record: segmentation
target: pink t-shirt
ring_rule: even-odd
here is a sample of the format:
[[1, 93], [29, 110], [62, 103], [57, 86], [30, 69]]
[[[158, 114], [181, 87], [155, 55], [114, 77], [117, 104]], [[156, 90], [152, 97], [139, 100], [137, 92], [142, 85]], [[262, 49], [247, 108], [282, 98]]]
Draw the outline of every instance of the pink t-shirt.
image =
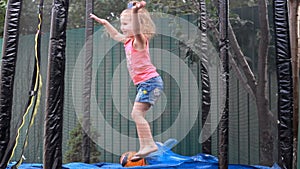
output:
[[144, 50], [138, 50], [134, 49], [133, 44], [133, 39], [128, 39], [130, 40], [126, 41], [124, 45], [126, 54], [127, 62], [127, 67], [130, 75], [135, 85], [150, 79], [159, 75], [156, 70], [156, 68], [151, 62], [151, 58], [150, 58], [148, 41], [145, 43], [147, 44]]

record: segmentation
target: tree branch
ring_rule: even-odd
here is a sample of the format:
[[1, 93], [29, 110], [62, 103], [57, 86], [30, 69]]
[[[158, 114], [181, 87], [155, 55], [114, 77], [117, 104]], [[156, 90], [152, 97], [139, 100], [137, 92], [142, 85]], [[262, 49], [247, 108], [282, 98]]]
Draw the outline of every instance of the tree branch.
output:
[[[256, 80], [254, 75], [252, 72], [251, 68], [250, 68], [248, 63], [245, 58], [246, 58], [241, 50], [241, 49], [236, 38], [233, 30], [230, 23], [229, 24], [229, 42], [231, 49], [232, 50], [234, 54], [231, 57], [233, 58], [231, 62], [232, 64], [233, 62], [234, 66], [237, 66], [237, 60], [240, 65], [241, 65], [243, 72], [246, 78], [247, 83], [251, 92], [247, 90], [251, 95], [254, 93], [256, 93]], [[208, 22], [208, 25], [212, 30], [217, 39], [219, 34], [219, 33], [217, 29], [213, 24], [213, 22]], [[237, 69], [235, 69], [237, 73], [241, 74], [241, 71]], [[241, 80], [245, 80], [243, 77]]]
[[235, 34], [232, 27], [230, 23], [229, 24], [228, 30], [229, 32], [229, 42], [232, 50], [234, 54], [233, 56], [234, 60], [237, 60], [239, 64], [240, 64], [245, 75], [247, 79], [247, 81], [253, 93], [256, 93], [256, 85], [257, 85], [255, 77], [248, 63], [245, 58], [246, 58], [243, 53], [236, 38]]
[[232, 54], [228, 55], [230, 56], [230, 63], [232, 66], [232, 67], [236, 73], [237, 77], [240, 81], [241, 82], [243, 87], [252, 97], [252, 98], [256, 99], [255, 94], [254, 92], [253, 94], [253, 91], [250, 86], [248, 82], [247, 84], [247, 79], [245, 79], [245, 78], [242, 74], [242, 73], [238, 68], [238, 66], [235, 60], [234, 59]]

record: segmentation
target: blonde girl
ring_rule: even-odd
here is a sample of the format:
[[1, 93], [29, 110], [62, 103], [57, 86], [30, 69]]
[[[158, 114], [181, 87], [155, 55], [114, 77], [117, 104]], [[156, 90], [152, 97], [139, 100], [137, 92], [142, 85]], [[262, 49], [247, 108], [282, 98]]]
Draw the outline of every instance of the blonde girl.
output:
[[132, 1], [128, 3], [128, 8], [123, 11], [120, 16], [121, 28], [122, 33], [118, 32], [107, 20], [100, 18], [93, 14], [90, 14], [90, 17], [104, 26], [112, 38], [117, 41], [124, 43], [125, 52], [126, 52], [127, 65], [130, 76], [137, 88], [137, 93], [131, 115], [136, 125], [140, 146], [139, 150], [131, 160], [135, 161], [145, 157], [151, 153], [156, 151], [158, 148], [153, 139], [149, 124], [145, 118], [146, 113], [155, 103], [160, 96], [163, 89], [163, 82], [161, 77], [156, 70], [156, 68], [152, 63], [150, 59], [149, 48], [149, 39], [153, 37], [155, 33], [155, 26], [148, 11], [144, 7], [146, 6], [146, 2]]

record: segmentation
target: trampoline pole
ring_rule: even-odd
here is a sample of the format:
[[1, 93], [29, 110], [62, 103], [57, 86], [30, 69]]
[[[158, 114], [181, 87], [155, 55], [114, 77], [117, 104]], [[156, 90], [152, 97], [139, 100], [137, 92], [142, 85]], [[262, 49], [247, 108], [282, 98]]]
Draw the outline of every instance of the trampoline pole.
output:
[[228, 49], [228, 43], [229, 45], [228, 36], [228, 30], [229, 16], [228, 14], [229, 4], [228, 0], [219, 0], [218, 6], [219, 12], [219, 30], [220, 34], [219, 41], [220, 59], [222, 63], [222, 67], [221, 78], [222, 83], [224, 84], [223, 95], [225, 101], [224, 105], [222, 104], [220, 120], [219, 127], [219, 146], [218, 150], [219, 166], [220, 169], [227, 169], [228, 167], [228, 138], [229, 108], [229, 70]]
[[[200, 74], [201, 78], [202, 104], [202, 130], [204, 134], [203, 134], [202, 138], [198, 138], [201, 140], [202, 144], [202, 152], [206, 154], [211, 154], [211, 126], [211, 120], [209, 115], [211, 104], [211, 95], [210, 82], [208, 66], [207, 47], [207, 15], [206, 4], [205, 0], [198, 0], [198, 5], [200, 13], [200, 20], [197, 22], [201, 22], [200, 23], [198, 27], [201, 32], [198, 36], [198, 43], [200, 43], [200, 45], [196, 45], [196, 46], [200, 52], [201, 56], [200, 57], [200, 67], [201, 72]], [[205, 123], [207, 125], [205, 129], [204, 128]]]
[[278, 127], [279, 147], [278, 152], [279, 158], [279, 162], [280, 166], [284, 169], [291, 169], [293, 165], [292, 166], [293, 152], [293, 111], [293, 81], [292, 74], [291, 55], [291, 51], [289, 31], [287, 0], [275, 0], [273, 6], [274, 4], [274, 25], [275, 39], [276, 61], [277, 70], [278, 88], [278, 118], [279, 122]]
[[93, 30], [94, 32], [93, 20], [89, 18], [89, 14], [94, 12], [93, 11], [93, 0], [86, 0], [86, 18], [85, 27], [86, 25], [85, 34], [85, 56], [84, 79], [83, 99], [84, 101], [84, 110], [82, 125], [83, 138], [82, 145], [82, 154], [83, 162], [88, 163], [90, 163], [90, 143], [91, 145], [90, 136], [90, 106], [91, 90], [92, 74], [93, 52]]
[[43, 166], [44, 169], [62, 169], [62, 142], [63, 122], [64, 88], [65, 59], [66, 37], [66, 32], [68, 12], [69, 0], [53, 0], [51, 22], [50, 37], [48, 59], [48, 67], [46, 87], [46, 96], [44, 134], [44, 143]]
[[7, 163], [6, 159], [3, 159], [7, 149], [8, 144], [10, 140], [10, 125], [12, 112], [13, 92], [15, 73], [15, 69], [17, 58], [18, 51], [19, 31], [20, 18], [22, 5], [22, 0], [9, 0], [6, 12], [3, 40], [2, 58], [0, 86], [0, 168], [6, 168]]

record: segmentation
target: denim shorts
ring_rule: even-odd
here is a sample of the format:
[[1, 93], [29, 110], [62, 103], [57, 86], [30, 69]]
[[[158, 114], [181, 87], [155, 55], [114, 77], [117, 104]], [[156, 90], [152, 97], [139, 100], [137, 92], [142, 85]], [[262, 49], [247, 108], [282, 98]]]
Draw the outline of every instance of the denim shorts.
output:
[[163, 89], [163, 82], [161, 76], [156, 76], [158, 77], [154, 77], [144, 82], [139, 83], [137, 86], [137, 93], [136, 97], [135, 102], [142, 102], [149, 103], [153, 106], [160, 96]]

